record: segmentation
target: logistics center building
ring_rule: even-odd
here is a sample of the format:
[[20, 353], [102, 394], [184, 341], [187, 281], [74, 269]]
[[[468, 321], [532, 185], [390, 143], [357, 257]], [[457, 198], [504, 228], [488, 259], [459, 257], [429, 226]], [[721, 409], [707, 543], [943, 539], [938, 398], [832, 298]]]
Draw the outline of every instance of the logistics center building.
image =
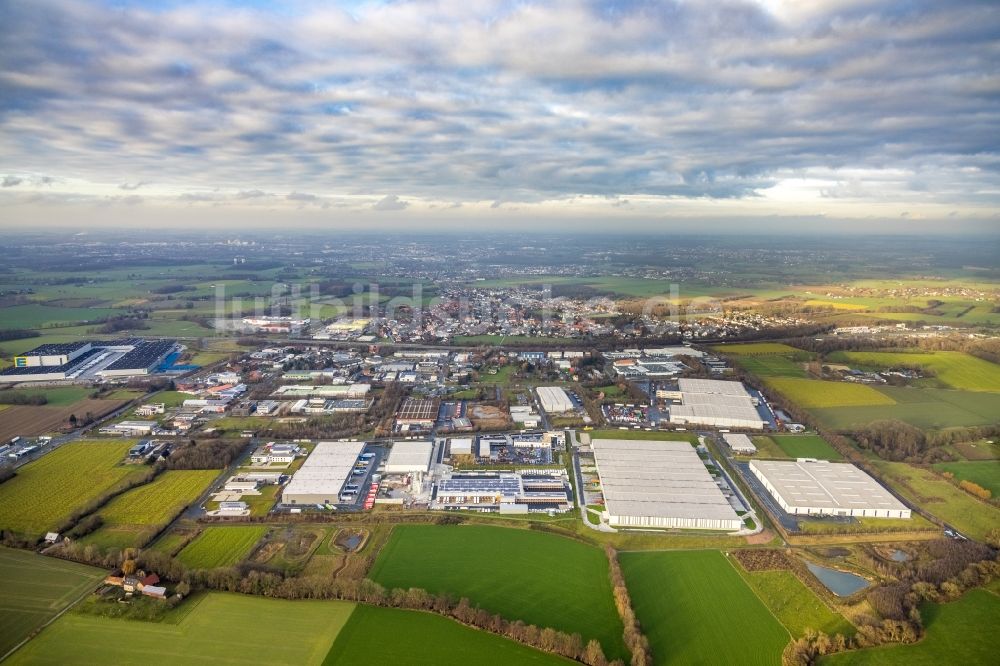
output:
[[749, 463], [750, 470], [786, 513], [797, 515], [825, 515], [879, 518], [911, 518], [911, 510], [865, 472], [850, 463], [836, 463], [806, 458], [801, 458], [795, 461], [754, 460]]
[[538, 387], [536, 390], [543, 409], [548, 413], [558, 414], [570, 412], [574, 410], [574, 404], [565, 391], [565, 390], [559, 387]]
[[605, 500], [605, 512], [611, 526], [641, 528], [670, 528], [735, 531], [743, 528], [743, 523], [695, 450], [689, 442], [636, 440], [592, 439], [595, 462]]
[[355, 465], [365, 446], [365, 442], [319, 442], [306, 460], [282, 492], [282, 503], [295, 505], [310, 504], [336, 504], [343, 486], [351, 475]]
[[759, 413], [754, 399], [746, 390], [741, 382], [687, 378], [678, 380], [678, 391], [681, 397], [681, 404], [669, 406], [669, 421], [674, 424], [683, 425], [691, 424], [722, 428], [736, 428], [760, 430], [765, 428], [766, 422]]

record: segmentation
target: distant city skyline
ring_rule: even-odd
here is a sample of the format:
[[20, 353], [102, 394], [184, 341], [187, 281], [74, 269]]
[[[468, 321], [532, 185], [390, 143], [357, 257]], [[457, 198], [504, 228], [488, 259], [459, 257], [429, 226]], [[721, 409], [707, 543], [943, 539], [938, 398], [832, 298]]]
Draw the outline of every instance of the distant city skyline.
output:
[[987, 2], [832, 0], [805, 3], [792, 0], [503, 2], [160, 2], [43, 0], [0, 2], [0, 228], [25, 229], [48, 226], [85, 230], [103, 227], [520, 230], [765, 232], [1000, 233], [1000, 61], [1000, 6]]

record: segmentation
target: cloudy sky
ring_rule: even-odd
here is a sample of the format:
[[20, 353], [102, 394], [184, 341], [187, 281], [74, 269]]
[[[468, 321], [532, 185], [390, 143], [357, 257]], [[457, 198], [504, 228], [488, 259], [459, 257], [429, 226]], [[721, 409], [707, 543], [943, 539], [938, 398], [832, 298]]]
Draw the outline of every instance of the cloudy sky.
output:
[[0, 0], [0, 224], [10, 229], [41, 225], [267, 225], [351, 227], [609, 229], [758, 228], [1000, 231], [1000, 4], [994, 1], [756, 0], [572, 0], [549, 2], [485, 0], [370, 2], [93, 2]]

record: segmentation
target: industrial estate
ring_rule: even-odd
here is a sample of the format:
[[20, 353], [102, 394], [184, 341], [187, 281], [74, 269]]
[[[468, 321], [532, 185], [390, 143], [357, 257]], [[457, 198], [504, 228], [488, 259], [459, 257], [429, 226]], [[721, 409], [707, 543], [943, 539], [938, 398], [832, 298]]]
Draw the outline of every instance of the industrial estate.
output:
[[[95, 321], [9, 330], [0, 371], [0, 575], [2, 652], [11, 663], [124, 663], [212, 658], [249, 663], [411, 663], [411, 651], [437, 663], [772, 664], [900, 663], [942, 654], [942, 627], [969, 627], [959, 652], [967, 663], [988, 663], [998, 644], [983, 628], [997, 618], [1000, 369], [992, 328], [929, 324], [865, 323], [791, 299], [773, 309], [760, 303], [671, 321], [668, 314], [639, 313], [619, 289], [656, 290], [662, 278], [619, 278], [610, 291], [541, 295], [512, 263], [502, 283], [481, 285], [455, 256], [420, 322], [417, 301], [391, 312], [367, 303], [356, 313], [320, 292], [297, 303], [268, 275], [238, 288], [266, 294], [267, 312], [236, 311], [236, 300], [208, 306], [196, 297], [249, 263], [220, 263], [217, 274], [134, 269], [119, 282], [52, 286], [54, 299], [107, 290], [150, 309]], [[328, 254], [316, 254], [312, 269], [280, 262], [280, 271], [328, 285]], [[974, 312], [981, 294], [1000, 295], [983, 286], [955, 296]], [[30, 271], [3, 288], [26, 299]], [[220, 243], [211, 252], [252, 254], [252, 246]], [[285, 637], [280, 644], [252, 628], [264, 622]], [[559, 311], [558, 325], [534, 319], [546, 307]], [[387, 248], [401, 265], [416, 245]], [[312, 257], [308, 246], [293, 246], [288, 255]], [[910, 282], [922, 295], [939, 287]]]

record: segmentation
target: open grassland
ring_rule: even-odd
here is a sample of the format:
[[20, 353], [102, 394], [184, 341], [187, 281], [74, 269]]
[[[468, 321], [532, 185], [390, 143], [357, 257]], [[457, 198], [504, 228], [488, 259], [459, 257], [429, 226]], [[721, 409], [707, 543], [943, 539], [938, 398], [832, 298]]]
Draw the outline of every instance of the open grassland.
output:
[[507, 639], [462, 625], [449, 619], [427, 613], [359, 605], [341, 630], [324, 662], [324, 666], [356, 666], [369, 663], [402, 664], [417, 666], [469, 666], [475, 664], [565, 664], [570, 662], [554, 655], [550, 655]]
[[138, 534], [147, 530], [161, 528], [201, 494], [218, 475], [217, 470], [170, 470], [162, 473], [149, 483], [128, 491], [116, 497], [98, 511], [105, 523], [100, 529], [83, 539], [87, 542], [102, 546], [126, 547], [134, 545]]
[[208, 527], [193, 541], [180, 551], [177, 557], [187, 568], [204, 569], [229, 566], [240, 562], [250, 553], [254, 546], [266, 533], [268, 528], [259, 526], [235, 526], [231, 527]]
[[1000, 526], [1000, 509], [989, 504], [977, 500], [928, 469], [923, 469], [904, 463], [895, 463], [876, 460], [870, 462], [881, 472], [895, 489], [912, 503], [924, 509], [932, 515], [950, 524], [963, 533], [973, 538], [982, 540], [990, 530]]
[[967, 460], [973, 461], [988, 460], [996, 460], [1000, 459], [1000, 444], [995, 440], [984, 440], [956, 443], [951, 446], [960, 456]]
[[118, 465], [134, 441], [96, 442], [81, 441], [65, 445], [18, 470], [16, 477], [0, 484], [0, 527], [27, 534], [36, 535], [57, 527], [69, 517], [76, 508], [84, 506], [142, 470]]
[[964, 664], [969, 666], [981, 664], [995, 664], [1000, 653], [1000, 634], [995, 630], [1000, 613], [1000, 597], [986, 590], [977, 589], [968, 592], [959, 600], [946, 604], [925, 604], [920, 609], [927, 635], [918, 643], [910, 645], [892, 645], [847, 652], [823, 658], [820, 663], [826, 666], [937, 666], [944, 664]]
[[1, 392], [3, 396], [19, 395], [27, 397], [43, 395], [47, 400], [46, 405], [51, 406], [64, 406], [69, 405], [85, 398], [93, 392], [93, 389], [75, 386], [65, 386], [67, 387], [49, 388], [28, 388], [5, 391]]
[[589, 433], [591, 439], [611, 439], [634, 440], [671, 441], [687, 441], [691, 443], [697, 443], [697, 437], [694, 433], [682, 432], [631, 430], [630, 430], [605, 429], [601, 430], [595, 430]]
[[843, 460], [843, 456], [821, 437], [817, 435], [773, 435], [772, 438], [780, 448], [791, 458], [798, 458], [803, 457], [834, 461]]
[[0, 441], [8, 440], [15, 436], [34, 436], [58, 432], [70, 427], [70, 416], [75, 415], [81, 425], [88, 414], [94, 419], [98, 419], [122, 406], [127, 401], [86, 399], [61, 406], [31, 406], [19, 405], [11, 406], [0, 415]]
[[94, 588], [105, 575], [103, 570], [23, 551], [0, 547], [0, 658], [57, 613]]
[[772, 436], [757, 435], [751, 438], [757, 449], [756, 453], [752, 457], [759, 459], [788, 459], [790, 456], [779, 446]]
[[967, 480], [975, 483], [991, 491], [994, 497], [1000, 496], [1000, 462], [994, 461], [978, 461], [974, 462], [960, 462], [942, 463], [934, 465], [934, 469], [939, 472], [949, 472], [954, 475], [957, 480]]
[[1000, 392], [1000, 365], [960, 352], [948, 351], [936, 352], [841, 352], [830, 356], [832, 360], [840, 360], [868, 367], [885, 368], [919, 366], [931, 370], [938, 379], [953, 388], [962, 390]]
[[93, 322], [125, 313], [124, 310], [108, 308], [55, 307], [39, 304], [27, 304], [0, 308], [0, 329], [36, 329], [66, 323], [80, 323]]
[[807, 629], [819, 630], [832, 636], [838, 632], [847, 636], [854, 635], [855, 628], [841, 615], [832, 610], [790, 570], [777, 570], [746, 572], [740, 570], [741, 574], [756, 594], [794, 637], [801, 637]]
[[882, 387], [877, 391], [895, 400], [895, 404], [819, 409], [812, 410], [819, 420], [829, 427], [837, 429], [850, 429], [878, 420], [893, 419], [902, 421], [923, 429], [935, 429], [951, 427], [988, 425], [1000, 422], [1000, 394], [985, 392], [961, 391], [943, 389], [892, 387]]
[[620, 560], [638, 618], [650, 643], [656, 664], [747, 665], [757, 664], [771, 666], [780, 663], [782, 650], [790, 639], [789, 634], [747, 585], [733, 566], [719, 551], [678, 551], [674, 552], [628, 552], [620, 554]]
[[448, 593], [457, 597], [468, 597], [471, 603], [510, 619], [582, 635], [585, 640], [599, 639], [609, 658], [624, 658], [626, 654], [622, 639], [622, 624], [613, 603], [607, 561], [602, 550], [573, 540], [529, 530], [484, 526], [445, 526], [397, 525], [368, 575], [385, 587], [421, 587], [433, 593]]
[[774, 377], [807, 378], [807, 374], [801, 363], [797, 362], [786, 356], [777, 355], [747, 356], [737, 357], [736, 362], [740, 367], [754, 375], [763, 379]]
[[[66, 614], [12, 656], [11, 664], [134, 664], [142, 666], [185, 664], [253, 664], [268, 665], [321, 664], [354, 608], [351, 603], [327, 601], [292, 601], [219, 593], [208, 593], [188, 600], [161, 622], [140, 622], [73, 613]], [[184, 608], [188, 604], [197, 604], [192, 608]]]
[[743, 343], [716, 345], [712, 347], [713, 351], [720, 353], [738, 356], [775, 355], [803, 354], [803, 351], [794, 347], [782, 343], [763, 342], [759, 343]]
[[765, 378], [767, 385], [780, 393], [788, 399], [805, 408], [820, 408], [886, 405], [894, 404], [894, 400], [886, 394], [865, 385], [807, 379], [779, 377]]

